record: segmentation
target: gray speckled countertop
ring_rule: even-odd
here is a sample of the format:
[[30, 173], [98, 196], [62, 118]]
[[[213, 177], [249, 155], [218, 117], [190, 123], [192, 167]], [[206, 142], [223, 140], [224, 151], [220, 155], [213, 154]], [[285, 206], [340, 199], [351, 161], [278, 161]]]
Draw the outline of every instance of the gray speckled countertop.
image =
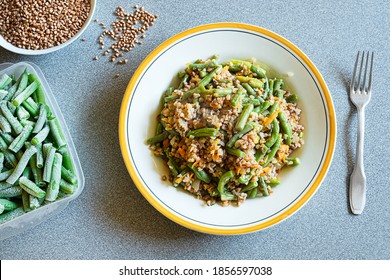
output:
[[[86, 177], [85, 191], [62, 212], [27, 232], [0, 242], [0, 259], [207, 259], [211, 258], [234, 259], [390, 259], [390, 204], [389, 169], [390, 157], [389, 112], [390, 26], [390, 4], [384, 1], [379, 5], [373, 1], [223, 1], [140, 1], [98, 0], [95, 18], [107, 24], [113, 19], [113, 11], [119, 4], [129, 11], [134, 4], [144, 5], [147, 10], [160, 16], [148, 33], [142, 44], [129, 53], [127, 65], [115, 65], [102, 58], [94, 62], [92, 58], [100, 53], [96, 40], [102, 29], [96, 23], [92, 23], [82, 37], [87, 38], [86, 43], [79, 40], [63, 50], [45, 56], [31, 57], [17, 55], [0, 48], [0, 63], [9, 62], [30, 61], [39, 65], [48, 80], [72, 134]], [[142, 196], [131, 181], [122, 159], [118, 141], [118, 121], [120, 104], [127, 84], [138, 65], [156, 46], [175, 34], [197, 25], [221, 21], [233, 21], [254, 24], [271, 30], [285, 37], [301, 48], [316, 65], [326, 80], [333, 99], [337, 115], [338, 135], [335, 155], [326, 179], [312, 199], [295, 215], [278, 225], [263, 231], [242, 236], [211, 236], [192, 231], [175, 224], [157, 212]], [[366, 173], [368, 185], [367, 203], [363, 216], [350, 215], [347, 202], [347, 183], [354, 159], [357, 127], [356, 111], [349, 102], [346, 87], [350, 79], [355, 56], [358, 50], [372, 50], [376, 51], [373, 95], [366, 114]], [[118, 72], [121, 77], [113, 78]]]

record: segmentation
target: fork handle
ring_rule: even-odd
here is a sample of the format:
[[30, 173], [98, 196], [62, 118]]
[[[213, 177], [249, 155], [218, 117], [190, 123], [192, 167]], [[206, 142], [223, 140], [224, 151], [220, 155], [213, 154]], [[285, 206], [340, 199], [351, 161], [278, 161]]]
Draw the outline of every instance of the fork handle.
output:
[[366, 177], [364, 171], [363, 159], [364, 143], [364, 124], [365, 114], [364, 107], [358, 109], [358, 136], [356, 150], [356, 163], [350, 178], [349, 198], [351, 210], [353, 214], [361, 214], [365, 206], [366, 200]]

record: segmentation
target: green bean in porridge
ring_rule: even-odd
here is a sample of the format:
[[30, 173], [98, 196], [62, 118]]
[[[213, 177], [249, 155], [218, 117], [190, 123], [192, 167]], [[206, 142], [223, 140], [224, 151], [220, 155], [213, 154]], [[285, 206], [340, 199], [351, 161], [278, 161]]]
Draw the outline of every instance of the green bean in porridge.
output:
[[298, 97], [284, 87], [284, 80], [268, 77], [266, 71], [253, 61], [232, 60], [219, 64], [217, 55], [205, 60], [199, 59], [187, 65], [186, 69], [178, 73], [180, 82], [177, 88], [169, 87], [162, 97], [155, 135], [147, 140], [153, 153], [165, 161], [170, 171], [168, 178], [175, 187], [181, 187], [211, 205], [220, 202], [224, 207], [234, 202], [239, 205], [248, 198], [263, 197], [272, 194], [272, 188], [279, 184], [279, 174], [284, 166], [297, 166], [300, 162], [298, 157], [291, 157], [291, 153], [303, 144], [303, 126], [299, 123], [301, 110], [297, 106]]

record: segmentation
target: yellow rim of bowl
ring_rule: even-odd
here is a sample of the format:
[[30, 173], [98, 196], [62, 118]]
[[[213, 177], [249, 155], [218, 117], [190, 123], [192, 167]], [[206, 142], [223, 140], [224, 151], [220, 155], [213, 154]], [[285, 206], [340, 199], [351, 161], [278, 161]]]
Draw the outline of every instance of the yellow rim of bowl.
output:
[[[121, 105], [119, 123], [119, 136], [121, 151], [128, 171], [135, 184], [141, 193], [157, 210], [168, 218], [177, 223], [188, 228], [205, 233], [214, 234], [231, 235], [248, 233], [261, 230], [274, 225], [280, 222], [293, 214], [304, 205], [319, 187], [326, 174], [331, 163], [335, 146], [336, 132], [336, 123], [334, 106], [327, 86], [322, 76], [310, 59], [297, 47], [286, 39], [276, 33], [260, 27], [252, 25], [240, 23], [221, 22], [199, 26], [180, 33], [167, 40], [160, 45], [147, 56], [137, 69], [128, 85]], [[128, 104], [136, 84], [141, 75], [153, 59], [162, 51], [172, 44], [189, 35], [213, 29], [225, 29], [228, 28], [241, 29], [259, 33], [269, 37], [285, 45], [303, 60], [315, 76], [319, 84], [324, 95], [328, 111], [330, 133], [328, 147], [326, 154], [324, 158], [322, 168], [318, 172], [315, 180], [303, 196], [298, 199], [293, 205], [273, 218], [262, 223], [246, 227], [236, 228], [212, 228], [193, 223], [174, 214], [163, 206], [148, 192], [139, 178], [135, 169], [130, 159], [126, 138], [126, 129], [125, 125], [128, 108]]]

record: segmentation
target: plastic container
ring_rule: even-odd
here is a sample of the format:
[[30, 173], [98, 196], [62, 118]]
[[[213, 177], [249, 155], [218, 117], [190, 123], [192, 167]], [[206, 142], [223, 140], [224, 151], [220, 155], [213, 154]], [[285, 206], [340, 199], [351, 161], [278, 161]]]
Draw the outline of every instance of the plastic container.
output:
[[78, 187], [73, 194], [52, 202], [22, 215], [10, 221], [0, 225], [0, 241], [25, 231], [37, 225], [66, 208], [69, 203], [80, 195], [83, 190], [85, 183], [85, 179], [77, 153], [61, 111], [43, 74], [39, 67], [32, 63], [26, 62], [21, 62], [16, 64], [8, 63], [0, 64], [0, 76], [6, 73], [9, 75], [13, 74], [18, 78], [26, 68], [29, 73], [33, 73], [37, 75], [41, 82], [41, 86], [45, 95], [47, 103], [58, 120], [65, 136], [74, 167], [75, 174], [78, 180]]

